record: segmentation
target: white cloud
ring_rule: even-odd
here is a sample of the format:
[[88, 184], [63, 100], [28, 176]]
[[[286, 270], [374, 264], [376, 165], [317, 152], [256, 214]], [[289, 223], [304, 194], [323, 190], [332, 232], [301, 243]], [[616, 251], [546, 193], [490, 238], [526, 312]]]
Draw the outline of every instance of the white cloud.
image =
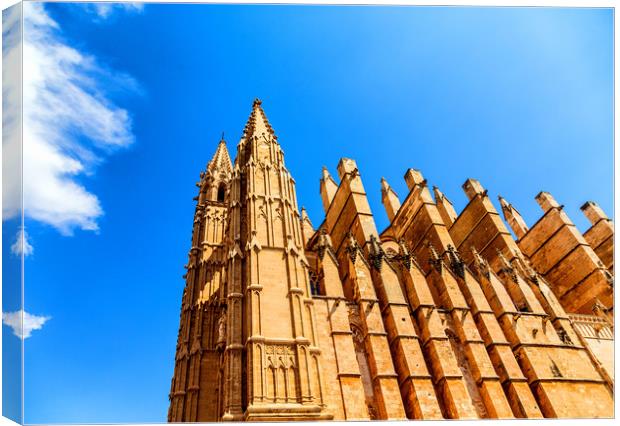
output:
[[3, 11], [3, 21], [2, 25], [3, 39], [3, 67], [2, 71], [3, 85], [2, 93], [3, 103], [2, 128], [3, 132], [2, 149], [3, 159], [2, 168], [3, 186], [2, 190], [3, 208], [3, 218], [10, 218], [19, 216], [21, 212], [21, 155], [20, 132], [21, 108], [21, 87], [19, 83], [21, 76], [20, 58], [21, 54], [21, 6], [13, 6]]
[[11, 251], [14, 255], [19, 256], [23, 255], [26, 256], [31, 255], [34, 251], [33, 246], [29, 243], [28, 239], [28, 235], [26, 231], [21, 228], [16, 235], [16, 239], [13, 245], [11, 245]]
[[[92, 174], [94, 167], [115, 149], [130, 145], [134, 140], [129, 113], [116, 105], [109, 99], [110, 90], [135, 90], [137, 85], [129, 76], [108, 70], [98, 63], [97, 59], [70, 46], [62, 37], [59, 25], [49, 16], [42, 3], [26, 2], [24, 6], [23, 83], [23, 194], [24, 215], [28, 218], [54, 226], [63, 234], [70, 235], [74, 229], [98, 230], [97, 220], [103, 213], [99, 200], [78, 181], [79, 176]], [[3, 207], [4, 218], [15, 217], [19, 211], [16, 198]], [[3, 49], [3, 62], [19, 60], [18, 45], [13, 49]], [[14, 131], [6, 136], [19, 147], [19, 132]], [[11, 109], [19, 108], [19, 97], [7, 106]], [[14, 187], [20, 182], [13, 182]], [[11, 188], [14, 192], [20, 189]]]
[[101, 20], [105, 20], [111, 17], [114, 12], [137, 13], [141, 13], [144, 7], [144, 3], [124, 3], [95, 2], [97, 3], [83, 3], [81, 5], [86, 12], [94, 14]]
[[32, 331], [41, 329], [46, 322], [51, 319], [51, 317], [34, 315], [20, 309], [19, 311], [6, 313], [2, 313], [2, 320], [5, 325], [11, 327], [15, 336], [25, 339], [31, 336]]

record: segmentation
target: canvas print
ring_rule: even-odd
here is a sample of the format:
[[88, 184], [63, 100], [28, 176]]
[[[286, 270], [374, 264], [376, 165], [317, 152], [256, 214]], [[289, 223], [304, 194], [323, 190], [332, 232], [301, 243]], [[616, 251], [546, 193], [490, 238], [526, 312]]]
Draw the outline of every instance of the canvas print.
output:
[[612, 418], [614, 414], [614, 228], [613, 220], [614, 12], [612, 8], [181, 4], [106, 2], [22, 2], [3, 10], [2, 281], [2, 415], [24, 424], [267, 421]]

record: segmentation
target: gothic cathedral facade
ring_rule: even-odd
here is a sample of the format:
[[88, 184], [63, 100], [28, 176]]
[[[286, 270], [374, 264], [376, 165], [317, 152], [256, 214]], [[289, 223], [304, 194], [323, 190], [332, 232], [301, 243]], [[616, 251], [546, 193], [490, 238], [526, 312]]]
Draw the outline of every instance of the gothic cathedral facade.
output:
[[544, 214], [529, 228], [514, 206], [499, 197], [503, 220], [479, 181], [468, 179], [462, 187], [470, 202], [459, 214], [439, 188], [430, 188], [419, 170], [409, 169], [404, 176], [409, 192], [403, 202], [384, 179], [381, 183], [382, 200], [391, 224], [379, 234], [355, 160], [342, 158], [338, 165], [339, 183], [324, 168], [319, 187], [326, 216], [316, 230], [303, 209], [299, 210], [294, 180], [284, 164], [284, 153], [262, 107], [256, 99], [232, 163], [223, 139], [200, 179], [182, 303], [168, 418], [170, 422], [309, 420], [430, 419], [613, 417], [613, 223], [593, 201], [581, 207], [593, 226], [582, 235], [552, 195], [542, 191], [536, 198]]

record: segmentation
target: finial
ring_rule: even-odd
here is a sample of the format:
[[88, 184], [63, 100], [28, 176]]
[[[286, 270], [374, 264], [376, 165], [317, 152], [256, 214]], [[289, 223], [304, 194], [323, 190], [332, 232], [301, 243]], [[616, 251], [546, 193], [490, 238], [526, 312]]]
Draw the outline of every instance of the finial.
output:
[[489, 278], [490, 272], [489, 264], [488, 263], [478, 252], [474, 246], [471, 246], [471, 252], [473, 255], [477, 267], [479, 272], [483, 275]]
[[331, 178], [331, 176], [326, 166], [323, 166], [322, 171], [322, 178], [325, 180]]
[[325, 252], [329, 244], [330, 246], [331, 244], [327, 234], [325, 227], [321, 227], [319, 235], [317, 248], [318, 250], [318, 254], [320, 259], [323, 260]]
[[307, 218], [309, 221], [309, 218], [307, 214], [307, 212], [304, 206], [302, 206], [301, 211], [301, 216], [302, 220], [306, 220]]
[[347, 251], [352, 262], [353, 263], [355, 263], [357, 257], [358, 249], [359, 251], [359, 246], [356, 240], [351, 231], [350, 230], [347, 234], [348, 246], [347, 244], [346, 251]]
[[220, 142], [225, 142], [225, 135], [224, 131], [222, 131], [221, 138]]
[[600, 316], [604, 316], [607, 312], [607, 308], [602, 304], [598, 298], [595, 298], [595, 300], [592, 306], [592, 311], [595, 315]]
[[377, 270], [381, 270], [382, 261], [385, 255], [385, 254], [379, 243], [379, 242], [373, 233], [370, 238], [370, 253], [369, 258], [371, 265], [377, 269]]
[[464, 277], [465, 270], [465, 266], [463, 261], [458, 252], [450, 243], [447, 248], [448, 250], [448, 255], [452, 269], [456, 274], [462, 278]]
[[383, 177], [381, 177], [381, 182], [382, 188], [384, 191], [388, 191], [390, 188], [390, 186], [386, 179]]
[[410, 251], [407, 242], [401, 238], [398, 242], [399, 247], [399, 251], [398, 258], [403, 266], [404, 266], [408, 271], [411, 267], [412, 260], [414, 256]]
[[499, 248], [495, 250], [503, 266], [508, 269], [508, 268], [512, 269], [512, 265], [510, 263], [506, 258], [500, 249]]
[[510, 263], [499, 248], [496, 251], [501, 264], [503, 266], [500, 272], [507, 273], [512, 279], [515, 283], [519, 281], [518, 280], [517, 274], [511, 262]]
[[259, 106], [263, 103], [262, 102], [259, 98], [255, 98], [253, 102], [253, 105], [254, 107]]
[[435, 248], [431, 242], [428, 242], [427, 244], [430, 254], [429, 262], [437, 271], [441, 272], [442, 268], [442, 261]]

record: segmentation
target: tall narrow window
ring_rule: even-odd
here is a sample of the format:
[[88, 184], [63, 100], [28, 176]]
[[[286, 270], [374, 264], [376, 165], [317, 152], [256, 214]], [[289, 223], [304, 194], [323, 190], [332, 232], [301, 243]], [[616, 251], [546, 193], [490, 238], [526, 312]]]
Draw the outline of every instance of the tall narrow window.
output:
[[221, 183], [218, 188], [217, 197], [217, 201], [220, 202], [224, 202], [225, 194], [225, 184], [223, 183]]

